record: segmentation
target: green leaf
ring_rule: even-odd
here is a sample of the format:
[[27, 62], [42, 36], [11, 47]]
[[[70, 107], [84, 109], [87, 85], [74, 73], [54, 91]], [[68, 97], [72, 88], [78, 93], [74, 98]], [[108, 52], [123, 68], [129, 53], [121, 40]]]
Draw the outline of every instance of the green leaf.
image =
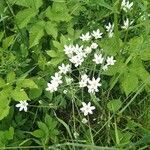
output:
[[22, 89], [16, 89], [12, 91], [11, 95], [14, 100], [18, 101], [29, 100], [29, 98], [25, 91]]
[[9, 72], [7, 75], [7, 83], [10, 83], [14, 81], [16, 76], [15, 72], [11, 71], [13, 72]]
[[12, 140], [14, 135], [14, 128], [12, 127], [10, 127], [9, 130], [4, 133], [5, 139], [10, 140]]
[[26, 7], [30, 7], [36, 10], [40, 8], [42, 6], [43, 2], [42, 0], [9, 0], [9, 3], [18, 5]]
[[49, 56], [53, 58], [58, 57], [59, 54], [54, 50], [50, 50], [46, 51], [46, 52]]
[[3, 80], [0, 76], [0, 88], [4, 86], [5, 84], [4, 78]]
[[117, 111], [121, 108], [122, 104], [122, 102], [118, 99], [114, 100], [110, 100], [112, 101], [108, 102], [107, 107], [109, 110], [110, 111], [114, 112], [113, 113]]
[[36, 24], [30, 29], [29, 34], [29, 38], [30, 48], [34, 46], [39, 44], [40, 39], [44, 36], [44, 22], [39, 22]]
[[132, 92], [138, 87], [138, 78], [136, 74], [130, 71], [130, 72], [125, 73], [123, 78], [121, 82], [121, 84], [125, 93], [127, 96]]
[[40, 88], [36, 89], [31, 89], [29, 92], [29, 97], [30, 99], [34, 99], [40, 97], [42, 93], [42, 89]]
[[11, 35], [13, 36], [8, 36], [7, 38], [3, 39], [2, 44], [3, 49], [6, 49], [12, 45], [14, 41], [14, 36], [16, 35]]
[[122, 42], [120, 39], [118, 44], [115, 37], [112, 38], [104, 39], [100, 42], [100, 44], [106, 55], [112, 56], [110, 55], [114, 56], [120, 51], [120, 47], [117, 45], [121, 45], [122, 43]]
[[0, 43], [4, 35], [4, 32], [0, 32]]
[[22, 79], [24, 80], [20, 80], [18, 84], [17, 82], [17, 86], [23, 87], [26, 88], [32, 88], [30, 89], [34, 88], [38, 88], [38, 87], [32, 79]]
[[50, 35], [55, 39], [57, 38], [58, 32], [56, 23], [53, 23], [49, 21], [47, 23], [46, 21], [45, 29], [48, 35], [49, 34]]
[[16, 16], [16, 21], [19, 27], [19, 28], [23, 28], [26, 27], [29, 22], [30, 22], [31, 18], [35, 17], [37, 13], [38, 12], [33, 9], [29, 8], [28, 9], [24, 9], [24, 10], [18, 12]]
[[42, 130], [39, 129], [34, 131], [31, 133], [32, 135], [38, 138], [43, 138], [45, 134], [44, 133]]

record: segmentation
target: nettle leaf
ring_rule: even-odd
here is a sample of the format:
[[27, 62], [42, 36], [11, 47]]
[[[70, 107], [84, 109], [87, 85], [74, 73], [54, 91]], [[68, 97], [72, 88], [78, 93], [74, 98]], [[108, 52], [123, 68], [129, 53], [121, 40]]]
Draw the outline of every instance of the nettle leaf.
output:
[[6, 92], [3, 90], [0, 92], [0, 120], [1, 120], [9, 114], [9, 110], [10, 108], [9, 104], [10, 102], [7, 97], [8, 96]]
[[2, 44], [3, 49], [6, 49], [11, 46], [14, 41], [14, 39], [15, 35], [11, 35], [13, 36], [8, 36], [7, 38], [3, 39]]
[[12, 91], [11, 96], [15, 101], [20, 101], [23, 100], [21, 101], [25, 100], [29, 100], [29, 98], [25, 91], [22, 89], [16, 89]]
[[18, 5], [26, 7], [30, 7], [36, 9], [40, 8], [42, 6], [43, 2], [42, 0], [9, 0], [9, 3]]
[[134, 91], [138, 86], [138, 78], [136, 74], [132, 72], [128, 72], [126, 73], [125, 73], [121, 82], [122, 87], [127, 97], [131, 92], [135, 92]]
[[34, 131], [31, 133], [32, 135], [38, 138], [43, 138], [45, 134], [44, 133], [42, 130], [39, 129]]
[[114, 113], [120, 109], [122, 105], [122, 104], [121, 100], [117, 99], [115, 100], [110, 100], [112, 101], [108, 102], [107, 107], [109, 110], [110, 111], [112, 111]]
[[45, 29], [47, 33], [47, 34], [51, 35], [54, 39], [56, 39], [58, 34], [57, 24], [49, 21], [47, 23], [46, 21]]
[[31, 18], [35, 17], [38, 12], [38, 11], [33, 10], [35, 9], [28, 8], [26, 9], [25, 9], [21, 11], [18, 12], [16, 16], [16, 21], [19, 27], [19, 28], [23, 28], [27, 26], [26, 25], [30, 22]]
[[41, 21], [42, 22], [39, 22], [33, 26], [32, 27], [29, 32], [29, 38], [30, 48], [34, 46], [39, 44], [40, 39], [44, 36], [44, 28], [45, 22]]
[[119, 40], [119, 44], [117, 41], [115, 37], [112, 38], [104, 39], [101, 40], [100, 44], [106, 55], [111, 56], [109, 55], [115, 56], [118, 52], [119, 54], [120, 48], [118, 45], [120, 45], [121, 47], [122, 42], [123, 41]]
[[46, 18], [47, 16], [50, 20], [58, 22], [65, 21], [66, 22], [70, 21], [72, 17], [71, 16], [68, 12], [68, 10], [66, 6], [66, 3], [60, 2], [62, 3], [54, 2], [52, 8], [50, 7], [47, 8], [46, 13]]
[[7, 83], [10, 83], [14, 81], [16, 77], [16, 76], [15, 72], [11, 71], [13, 72], [9, 72], [7, 75]]
[[24, 80], [20, 80], [17, 84], [17, 86], [23, 87], [26, 88], [32, 88], [30, 89], [34, 88], [38, 88], [38, 87], [35, 82], [31, 79], [22, 79]]
[[5, 84], [5, 80], [4, 79], [0, 77], [0, 88], [4, 86]]

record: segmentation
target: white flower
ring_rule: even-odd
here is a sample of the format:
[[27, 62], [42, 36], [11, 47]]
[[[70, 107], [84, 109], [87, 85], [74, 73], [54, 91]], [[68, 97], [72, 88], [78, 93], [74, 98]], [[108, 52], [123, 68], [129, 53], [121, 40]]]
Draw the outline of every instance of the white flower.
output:
[[73, 134], [76, 140], [79, 136], [79, 134], [75, 131]]
[[88, 46], [84, 49], [84, 51], [87, 55], [88, 54], [92, 52], [92, 48]]
[[102, 34], [98, 28], [97, 31], [94, 31], [92, 32], [92, 36], [96, 39], [102, 38], [102, 36], [103, 32]]
[[102, 67], [102, 68], [104, 71], [108, 70], [108, 65], [107, 64]]
[[51, 93], [57, 91], [59, 84], [56, 82], [52, 82], [54, 83], [47, 83], [47, 88], [44, 90], [51, 92]]
[[69, 57], [72, 57], [73, 55], [74, 48], [73, 45], [68, 45], [70, 46], [64, 45], [64, 50], [65, 54]]
[[98, 90], [99, 92], [98, 87], [101, 86], [101, 83], [99, 83], [100, 79], [99, 76], [96, 80], [93, 76], [92, 80], [90, 80], [88, 81], [89, 85], [87, 86], [88, 88], [88, 92], [91, 93], [98, 92]]
[[69, 85], [73, 82], [73, 78], [67, 77], [65, 77], [65, 78], [67, 85]]
[[62, 65], [58, 67], [60, 71], [58, 72], [65, 74], [70, 71], [71, 71], [71, 67], [68, 63], [67, 65], [62, 64]]
[[82, 102], [83, 107], [79, 109], [84, 113], [84, 116], [87, 116], [89, 114], [93, 114], [93, 110], [96, 108], [93, 106], [92, 107], [90, 101], [87, 105], [85, 102]]
[[126, 29], [130, 28], [128, 27], [133, 24], [133, 21], [130, 22], [128, 18], [124, 21], [124, 25], [120, 28], [128, 30]]
[[104, 59], [102, 56], [102, 54], [94, 54], [94, 58], [93, 61], [97, 64], [102, 64]]
[[23, 111], [27, 112], [27, 108], [28, 104], [26, 101], [20, 101], [20, 103], [15, 106], [20, 109], [18, 110], [20, 111], [25, 110]]
[[112, 37], [114, 33], [113, 32], [114, 28], [114, 24], [111, 24], [109, 21], [108, 25], [105, 26], [106, 30], [108, 33], [108, 37]]
[[51, 83], [61, 84], [62, 82], [61, 78], [63, 77], [58, 73], [55, 73], [55, 76], [50, 77], [52, 78]]
[[83, 124], [85, 124], [89, 121], [85, 118], [83, 118], [82, 121]]
[[123, 0], [121, 4], [121, 8], [126, 12], [129, 10], [131, 10], [133, 5], [133, 2], [130, 3], [128, 0]]
[[74, 47], [73, 45], [73, 52], [76, 54], [84, 52], [83, 51], [83, 46], [79, 46], [77, 43]]
[[67, 90], [64, 90], [63, 93], [66, 94], [67, 94]]
[[114, 65], [116, 61], [116, 59], [115, 61], [112, 55], [111, 57], [107, 57], [107, 61], [106, 59], [107, 63], [107, 65]]
[[76, 67], [77, 67], [82, 64], [82, 63], [84, 60], [84, 58], [79, 55], [77, 55], [73, 56], [73, 57], [69, 59], [75, 66]]
[[82, 87], [86, 87], [89, 80], [88, 76], [85, 74], [84, 73], [81, 77], [81, 81], [79, 82], [79, 86]]
[[91, 36], [88, 31], [85, 35], [83, 33], [80, 37], [81, 40], [82, 38], [82, 41], [86, 41], [90, 40]]
[[91, 46], [92, 49], [96, 49], [98, 46], [98, 44], [96, 43], [92, 43]]

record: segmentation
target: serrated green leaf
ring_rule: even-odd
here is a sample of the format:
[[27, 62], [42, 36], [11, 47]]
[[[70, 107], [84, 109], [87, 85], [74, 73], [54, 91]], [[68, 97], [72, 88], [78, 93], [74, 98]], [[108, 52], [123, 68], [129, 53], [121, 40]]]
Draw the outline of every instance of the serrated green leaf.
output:
[[15, 72], [11, 71], [13, 72], [9, 72], [7, 75], [7, 83], [10, 83], [14, 81], [16, 77], [16, 76]]
[[8, 36], [8, 37], [2, 40], [2, 45], [3, 49], [7, 49], [9, 47], [13, 44], [15, 35], [11, 35], [13, 36]]
[[54, 50], [49, 50], [45, 52], [49, 55], [49, 56], [53, 58], [58, 57], [58, 53]]
[[47, 34], [51, 35], [54, 39], [56, 39], [58, 34], [58, 31], [56, 23], [53, 23], [49, 21], [47, 23], [46, 21], [45, 29], [47, 33]]
[[109, 110], [110, 111], [114, 112], [118, 111], [121, 107], [122, 106], [122, 102], [118, 99], [116, 100], [110, 100], [112, 101], [108, 102], [107, 107]]
[[44, 133], [42, 130], [39, 129], [34, 131], [31, 133], [32, 135], [38, 138], [43, 138], [45, 134]]
[[132, 72], [128, 72], [130, 73], [125, 73], [123, 78], [121, 82], [121, 84], [125, 93], [127, 96], [132, 92], [138, 87], [138, 78], [136, 74]]
[[4, 79], [0, 77], [0, 88], [4, 86], [5, 84], [5, 80]]
[[36, 24], [30, 29], [29, 34], [29, 38], [30, 48], [34, 46], [39, 44], [40, 39], [44, 36], [44, 22], [40, 22]]
[[12, 91], [11, 96], [15, 101], [18, 101], [29, 100], [29, 98], [25, 91], [22, 89], [16, 89]]
[[32, 79], [22, 79], [24, 80], [20, 80], [19, 84], [21, 84], [18, 86], [26, 88], [32, 88], [30, 89], [34, 88], [38, 88], [38, 87]]
[[18, 12], [16, 16], [16, 21], [20, 29], [21, 28], [27, 27], [25, 26], [30, 22], [31, 18], [35, 17], [38, 12], [38, 11], [33, 10], [35, 9], [27, 8], [29, 9], [25, 9], [23, 10]]

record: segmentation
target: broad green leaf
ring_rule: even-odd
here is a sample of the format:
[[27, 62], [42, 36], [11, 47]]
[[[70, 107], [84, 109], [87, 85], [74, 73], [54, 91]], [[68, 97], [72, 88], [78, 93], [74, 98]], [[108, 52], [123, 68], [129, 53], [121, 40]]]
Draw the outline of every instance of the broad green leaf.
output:
[[12, 4], [14, 4], [26, 7], [30, 7], [36, 10], [40, 7], [42, 6], [43, 2], [42, 0], [10, 0], [8, 1]]
[[122, 105], [122, 104], [121, 100], [117, 99], [115, 100], [110, 100], [112, 101], [108, 102], [107, 107], [109, 110], [110, 111], [112, 111], [114, 113], [120, 109]]
[[10, 83], [14, 81], [16, 77], [16, 76], [15, 72], [11, 71], [13, 72], [9, 72], [7, 75], [7, 83]]
[[29, 34], [29, 38], [30, 48], [34, 46], [39, 44], [40, 39], [44, 36], [44, 22], [40, 22], [36, 24], [30, 29]]
[[58, 34], [58, 30], [56, 24], [49, 21], [47, 23], [46, 21], [45, 29], [47, 33], [47, 34], [51, 35], [54, 39], [56, 39]]
[[30, 89], [29, 93], [29, 97], [30, 99], [34, 99], [40, 97], [42, 93], [42, 89], [41, 88], [38, 88], [34, 89]]
[[125, 93], [127, 96], [132, 92], [138, 87], [138, 78], [136, 74], [132, 72], [128, 72], [130, 73], [125, 73], [121, 82], [121, 84]]
[[0, 106], [0, 120], [1, 120], [9, 114], [9, 111], [10, 107], [8, 106], [2, 106], [4, 107]]
[[22, 89], [16, 89], [12, 91], [11, 95], [14, 100], [17, 101], [29, 100], [29, 98], [25, 91]]
[[4, 78], [3, 80], [0, 76], [0, 88], [4, 86], [5, 84]]
[[35, 17], [37, 13], [38, 12], [33, 9], [29, 8], [28, 8], [26, 9], [25, 9], [21, 11], [18, 12], [16, 16], [16, 21], [19, 27], [19, 28], [23, 28], [26, 27], [29, 22], [30, 22], [31, 18]]
[[9, 130], [4, 133], [5, 139], [10, 140], [12, 140], [14, 135], [14, 128], [12, 127], [10, 127]]
[[23, 87], [26, 88], [32, 88], [30, 89], [34, 88], [38, 88], [38, 87], [32, 79], [22, 79], [24, 80], [20, 80], [17, 84], [17, 86]]
[[43, 138], [45, 134], [44, 133], [41, 129], [39, 129], [34, 131], [31, 133], [31, 134], [36, 137], [39, 138]]
[[42, 122], [39, 121], [38, 123], [38, 127], [44, 132], [46, 137], [50, 136], [49, 135], [49, 130], [46, 124]]
[[45, 52], [51, 57], [54, 58], [59, 56], [59, 54], [54, 50], [49, 50]]
[[8, 36], [8, 37], [2, 40], [2, 45], [3, 49], [6, 49], [12, 45], [14, 41], [14, 36], [16, 35], [11, 35], [13, 36]]

